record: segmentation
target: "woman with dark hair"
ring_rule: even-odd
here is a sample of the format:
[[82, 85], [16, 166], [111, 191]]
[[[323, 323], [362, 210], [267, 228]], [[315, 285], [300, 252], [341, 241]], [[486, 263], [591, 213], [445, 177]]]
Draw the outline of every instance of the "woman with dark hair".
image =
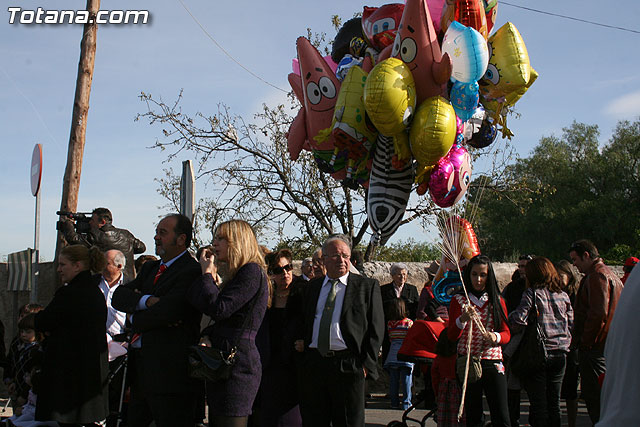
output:
[[573, 310], [568, 296], [562, 289], [560, 280], [552, 263], [547, 258], [537, 257], [527, 263], [526, 272], [527, 288], [523, 294], [521, 302], [517, 309], [509, 315], [509, 320], [514, 331], [525, 327], [530, 320], [528, 316], [532, 306], [537, 312], [537, 322], [541, 325], [545, 335], [545, 347], [547, 351], [547, 359], [544, 369], [534, 371], [521, 380], [528, 395], [531, 405], [531, 423], [534, 427], [541, 426], [559, 427], [561, 423], [560, 402], [560, 391], [565, 369], [566, 357], [571, 339], [570, 329], [573, 322]]
[[89, 249], [82, 245], [72, 245], [62, 249], [59, 255], [57, 271], [65, 286], [59, 288], [46, 308], [35, 315], [35, 330], [46, 334], [42, 345], [43, 351], [41, 383], [36, 406], [36, 420], [41, 421], [53, 420], [64, 426], [92, 425], [105, 419], [108, 414], [107, 378], [108, 372], [108, 359], [106, 334], [107, 309], [104, 297], [98, 286], [100, 276], [92, 276], [92, 272], [101, 272], [105, 265], [105, 257], [96, 246]]
[[[450, 302], [448, 336], [451, 341], [458, 341], [457, 352], [460, 357], [466, 357], [469, 352], [475, 358], [479, 358], [482, 369], [482, 375], [477, 381], [468, 383], [465, 400], [467, 426], [483, 426], [482, 396], [484, 391], [490, 410], [492, 427], [510, 426], [507, 398], [507, 385], [502, 357], [501, 346], [510, 340], [510, 333], [507, 323], [505, 302], [501, 296], [490, 259], [483, 255], [477, 255], [470, 260], [463, 273], [463, 284], [469, 296], [469, 301], [463, 293], [456, 294]], [[471, 330], [471, 344], [469, 350], [468, 345], [469, 330]], [[482, 324], [484, 331], [479, 328], [478, 323]]]
[[268, 271], [272, 286], [272, 295], [271, 304], [266, 313], [259, 335], [261, 335], [262, 377], [258, 394], [256, 419], [259, 427], [302, 426], [302, 421], [299, 406], [299, 398], [296, 368], [300, 354], [294, 350], [294, 343], [298, 326], [296, 319], [300, 317], [302, 306], [301, 292], [304, 281], [293, 275], [292, 254], [289, 249], [281, 249], [267, 255]]
[[[566, 367], [561, 389], [561, 398], [565, 400], [567, 412], [568, 426], [575, 427], [576, 425], [578, 406], [578, 389], [579, 373], [578, 352], [577, 348], [569, 350], [566, 359]], [[572, 308], [575, 307], [575, 303], [578, 290], [580, 284], [580, 280], [572, 264], [566, 260], [560, 260], [555, 266], [557, 272], [564, 291], [569, 297]]]
[[[256, 334], [262, 322], [268, 301], [268, 282], [265, 272], [264, 256], [258, 245], [254, 231], [247, 222], [239, 220], [230, 220], [219, 225], [215, 231], [212, 249], [205, 249], [199, 259], [203, 275], [192, 284], [187, 293], [187, 300], [195, 307], [213, 320], [214, 324], [203, 331], [202, 345], [212, 346], [227, 352], [236, 347], [235, 363], [227, 380], [207, 384], [207, 396], [209, 407], [210, 425], [218, 427], [239, 427], [246, 426], [261, 378], [261, 365], [260, 358], [255, 342]], [[220, 270], [223, 281], [218, 283], [217, 276]]]

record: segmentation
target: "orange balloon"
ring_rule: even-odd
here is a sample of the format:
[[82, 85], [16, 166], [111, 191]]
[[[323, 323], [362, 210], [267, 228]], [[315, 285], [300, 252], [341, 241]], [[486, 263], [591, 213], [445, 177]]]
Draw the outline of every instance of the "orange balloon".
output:
[[456, 0], [456, 6], [454, 15], [454, 19], [464, 25], [475, 29], [481, 33], [485, 40], [488, 38], [488, 34], [486, 16], [482, 0]]
[[466, 259], [470, 259], [481, 253], [476, 235], [471, 224], [465, 219], [459, 216], [453, 216], [449, 218], [449, 224], [447, 228], [455, 233], [459, 233], [458, 240], [458, 253]]

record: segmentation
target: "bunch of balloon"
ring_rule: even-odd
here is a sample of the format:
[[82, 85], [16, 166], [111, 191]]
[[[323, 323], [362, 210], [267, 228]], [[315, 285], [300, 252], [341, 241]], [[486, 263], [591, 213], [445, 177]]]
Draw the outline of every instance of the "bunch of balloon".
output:
[[378, 242], [383, 242], [394, 233], [402, 220], [412, 187], [422, 196], [428, 191], [434, 203], [444, 208], [453, 206], [462, 199], [471, 178], [469, 147], [480, 149], [491, 145], [500, 131], [505, 138], [513, 135], [506, 125], [506, 114], [536, 80], [537, 74], [530, 64], [528, 54], [521, 35], [512, 23], [508, 23], [491, 35], [496, 20], [498, 0], [407, 0], [403, 3], [391, 3], [376, 7], [363, 7], [362, 16], [347, 20], [333, 39], [331, 56], [323, 57], [305, 37], [297, 40], [297, 54], [289, 81], [302, 106], [289, 129], [288, 138], [290, 158], [295, 161], [302, 150], [311, 150], [319, 169], [352, 188], [364, 187], [368, 192], [367, 212], [373, 234]]

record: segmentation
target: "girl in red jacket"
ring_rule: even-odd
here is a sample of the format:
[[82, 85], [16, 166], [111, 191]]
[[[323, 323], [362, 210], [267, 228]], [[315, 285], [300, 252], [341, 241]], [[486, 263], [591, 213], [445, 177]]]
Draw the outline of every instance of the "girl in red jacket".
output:
[[[453, 341], [458, 340], [457, 352], [459, 356], [466, 356], [468, 352], [468, 335], [471, 328], [471, 342], [470, 349], [471, 355], [481, 359], [482, 375], [480, 379], [467, 385], [465, 407], [467, 425], [471, 427], [483, 426], [482, 393], [486, 396], [490, 411], [492, 427], [510, 426], [507, 399], [507, 385], [502, 357], [501, 346], [510, 341], [510, 333], [507, 323], [505, 303], [501, 296], [490, 259], [482, 254], [471, 259], [463, 273], [463, 282], [469, 297], [469, 302], [463, 293], [455, 295], [451, 301], [449, 316], [448, 338]], [[477, 322], [482, 323], [484, 331], [479, 327]]]

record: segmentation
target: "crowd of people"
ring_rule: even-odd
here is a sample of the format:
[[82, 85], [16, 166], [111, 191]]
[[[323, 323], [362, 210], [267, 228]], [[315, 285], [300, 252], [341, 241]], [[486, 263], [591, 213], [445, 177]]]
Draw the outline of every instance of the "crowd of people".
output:
[[[20, 309], [19, 330], [3, 362], [4, 378], [16, 414], [5, 423], [16, 426], [106, 426], [202, 426], [207, 405], [210, 426], [364, 426], [366, 379], [377, 379], [379, 366], [388, 372], [390, 408], [409, 409], [414, 403], [412, 378], [424, 372], [426, 406], [436, 408], [437, 425], [484, 426], [483, 395], [489, 405], [491, 426], [517, 426], [520, 422], [521, 389], [526, 390], [530, 403], [529, 423], [534, 426], [561, 426], [561, 398], [565, 399], [570, 427], [576, 423], [578, 384], [593, 424], [601, 418], [600, 391], [606, 368], [605, 345], [624, 283], [603, 263], [594, 244], [583, 239], [571, 245], [567, 253], [572, 262], [522, 255], [511, 281], [501, 293], [491, 260], [482, 254], [456, 264], [462, 266], [461, 287], [446, 303], [435, 298], [431, 287], [453, 263], [444, 259], [426, 268], [430, 279], [419, 294], [417, 287], [407, 282], [409, 268], [400, 262], [390, 266], [391, 282], [382, 286], [362, 272], [362, 259], [353, 253], [348, 236], [331, 235], [311, 257], [302, 260], [301, 275], [295, 277], [290, 249], [269, 250], [259, 245], [253, 228], [242, 220], [231, 220], [217, 225], [212, 245], [197, 249], [195, 259], [191, 252], [192, 222], [180, 213], [166, 216], [157, 224], [154, 239], [156, 256], [141, 256], [133, 269], [127, 270], [141, 247], [131, 232], [111, 226], [111, 213], [100, 207], [93, 212], [91, 237], [80, 238], [63, 225], [72, 243], [59, 253], [57, 271], [63, 284], [46, 307], [31, 303]], [[399, 355], [404, 341], [414, 324], [428, 322], [441, 325], [433, 362], [419, 367]], [[205, 381], [192, 374], [194, 346], [207, 347], [233, 363], [227, 373]], [[517, 348], [532, 326], [541, 335], [546, 355], [543, 368], [523, 376]], [[99, 235], [105, 226], [113, 241]]]

